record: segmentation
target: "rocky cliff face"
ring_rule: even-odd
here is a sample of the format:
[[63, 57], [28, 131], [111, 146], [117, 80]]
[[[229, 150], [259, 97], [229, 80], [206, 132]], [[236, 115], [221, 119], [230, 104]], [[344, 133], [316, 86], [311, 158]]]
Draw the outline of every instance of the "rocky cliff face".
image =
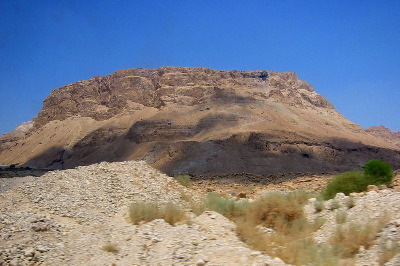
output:
[[111, 75], [103, 77], [96, 76], [89, 80], [74, 83], [55, 90], [51, 94], [44, 102], [44, 106], [35, 120], [35, 126], [40, 127], [48, 122], [55, 120], [63, 120], [72, 116], [79, 116], [90, 117], [99, 121], [108, 119], [122, 113], [134, 112], [141, 107], [151, 107], [159, 109], [166, 106], [176, 105], [189, 107], [194, 106], [204, 106], [208, 104], [243, 104], [265, 100], [278, 101], [302, 108], [314, 106], [332, 109], [332, 105], [321, 96], [315, 93], [312, 87], [303, 81], [299, 81], [295, 73], [279, 73], [268, 71], [219, 71], [203, 68], [184, 68], [165, 67], [157, 69], [138, 69], [120, 70]]
[[185, 172], [204, 174], [247, 172], [261, 174], [284, 172], [339, 171], [360, 166], [370, 159], [380, 159], [399, 164], [400, 154], [397, 147], [367, 134], [361, 127], [350, 122], [337, 112], [329, 101], [317, 93], [307, 82], [299, 80], [295, 73], [279, 73], [271, 71], [220, 71], [204, 68], [163, 67], [158, 69], [135, 69], [121, 70], [104, 77], [96, 76], [89, 80], [73, 83], [53, 91], [44, 102], [43, 108], [35, 119], [33, 127], [28, 134], [16, 140], [0, 153], [0, 163], [18, 163], [35, 167], [64, 168], [104, 161], [113, 161], [141, 159], [168, 173]]

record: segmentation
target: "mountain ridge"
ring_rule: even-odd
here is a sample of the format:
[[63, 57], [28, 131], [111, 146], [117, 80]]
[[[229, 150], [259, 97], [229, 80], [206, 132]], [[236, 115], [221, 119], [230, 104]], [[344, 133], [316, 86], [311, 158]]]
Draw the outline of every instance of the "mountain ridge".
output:
[[381, 125], [382, 126], [373, 126], [366, 129], [367, 130], [365, 131], [374, 136], [382, 139], [399, 147], [400, 147], [400, 131], [393, 131], [386, 127]]

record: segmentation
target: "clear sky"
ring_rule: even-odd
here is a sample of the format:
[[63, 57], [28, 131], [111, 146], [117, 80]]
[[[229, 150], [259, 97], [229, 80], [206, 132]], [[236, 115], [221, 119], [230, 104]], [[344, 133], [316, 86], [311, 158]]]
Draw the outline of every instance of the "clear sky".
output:
[[232, 1], [216, 0], [182, 1], [64, 0], [0, 0], [0, 90], [2, 98], [0, 106], [0, 134], [12, 130], [21, 122], [31, 120], [41, 109], [43, 100], [48, 96], [52, 89], [97, 75], [108, 75], [119, 69], [134, 68], [155, 68], [166, 66], [206, 67], [221, 70], [255, 70], [292, 71], [297, 73], [299, 78], [312, 84], [317, 92], [328, 98], [345, 117], [365, 128], [374, 125], [384, 125], [395, 131], [400, 130], [400, 0], [394, 0], [351, 0], [319, 1], [296, 0]]

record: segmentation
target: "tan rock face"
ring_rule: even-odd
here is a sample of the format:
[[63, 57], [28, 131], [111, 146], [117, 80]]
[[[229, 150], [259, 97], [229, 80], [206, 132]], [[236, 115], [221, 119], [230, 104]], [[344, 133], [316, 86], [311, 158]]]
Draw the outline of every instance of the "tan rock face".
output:
[[400, 131], [392, 131], [389, 129], [383, 126], [374, 126], [367, 129], [366, 130], [368, 133], [374, 136], [382, 139], [399, 147], [400, 147]]
[[43, 108], [34, 121], [34, 126], [27, 135], [10, 141], [4, 140], [2, 146], [7, 148], [0, 152], [0, 164], [18, 163], [36, 167], [65, 168], [105, 161], [141, 159], [168, 173], [187, 172], [198, 174], [213, 174], [246, 172], [258, 174], [270, 174], [284, 172], [312, 172], [339, 171], [361, 166], [369, 159], [382, 159], [395, 164], [400, 162], [398, 147], [367, 134], [361, 127], [347, 120], [335, 110], [331, 103], [315, 91], [307, 82], [299, 80], [294, 72], [279, 73], [271, 71], [220, 71], [203, 68], [163, 67], [158, 69], [131, 69], [117, 71], [113, 74], [67, 85], [53, 91], [44, 102]]

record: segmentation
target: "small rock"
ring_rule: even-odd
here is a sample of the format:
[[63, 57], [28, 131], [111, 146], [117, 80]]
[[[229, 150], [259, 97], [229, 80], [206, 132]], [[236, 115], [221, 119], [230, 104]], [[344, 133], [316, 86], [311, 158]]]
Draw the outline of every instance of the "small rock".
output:
[[313, 203], [317, 201], [317, 199], [315, 198], [310, 198], [308, 201], [311, 203]]
[[18, 259], [14, 259], [10, 261], [9, 264], [11, 266], [16, 266], [20, 264], [20, 261]]
[[24, 249], [24, 253], [25, 257], [33, 257], [35, 252], [35, 250], [31, 247], [27, 247], [29, 248]]
[[368, 185], [367, 190], [368, 192], [372, 191], [376, 191], [380, 189], [375, 185]]
[[398, 220], [395, 220], [395, 225], [398, 227], [400, 227], [400, 219], [396, 219]]
[[197, 261], [196, 264], [198, 266], [202, 266], [206, 264], [206, 261], [202, 259], [201, 259]]
[[34, 254], [33, 258], [34, 256], [34, 258], [38, 258], [43, 254], [39, 251], [35, 251]]
[[344, 193], [340, 192], [336, 194], [335, 198], [338, 199], [344, 199], [346, 196]]
[[11, 248], [9, 252], [11, 254], [17, 254], [18, 253], [18, 249], [14, 247], [15, 248]]
[[239, 198], [247, 198], [247, 194], [244, 192], [240, 192], [238, 195]]

